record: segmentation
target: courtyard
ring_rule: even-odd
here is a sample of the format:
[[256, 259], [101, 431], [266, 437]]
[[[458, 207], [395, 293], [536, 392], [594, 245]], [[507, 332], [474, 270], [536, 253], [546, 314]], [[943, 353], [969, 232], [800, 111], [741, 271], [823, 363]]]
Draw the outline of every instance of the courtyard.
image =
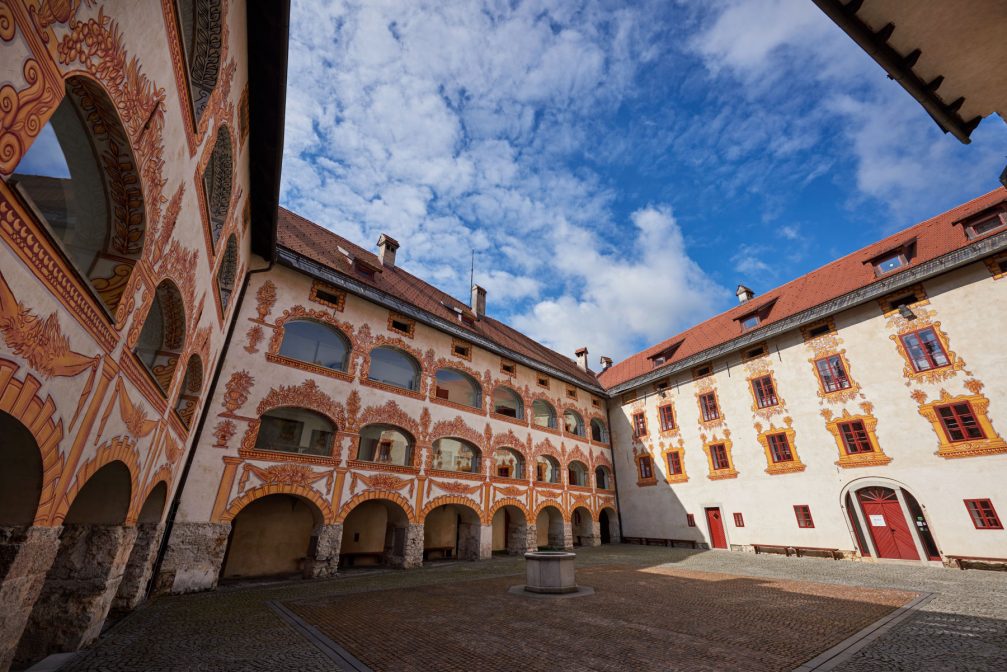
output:
[[595, 588], [595, 594], [577, 598], [539, 599], [507, 594], [508, 587], [523, 583], [523, 559], [503, 556], [484, 562], [429, 563], [419, 570], [354, 570], [328, 580], [232, 584], [213, 592], [154, 599], [108, 630], [96, 644], [67, 662], [63, 670], [555, 670], [1007, 670], [1007, 573], [951, 570], [914, 564], [882, 564], [623, 545], [578, 549], [578, 583]]

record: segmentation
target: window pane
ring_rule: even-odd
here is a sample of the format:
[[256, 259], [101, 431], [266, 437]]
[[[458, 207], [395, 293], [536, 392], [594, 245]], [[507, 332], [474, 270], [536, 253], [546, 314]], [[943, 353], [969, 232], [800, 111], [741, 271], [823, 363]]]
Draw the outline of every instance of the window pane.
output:
[[315, 322], [305, 320], [292, 322], [284, 326], [284, 334], [279, 353], [284, 356], [340, 371], [346, 371], [348, 348], [343, 337], [331, 327]]
[[333, 437], [335, 429], [332, 423], [325, 417], [308, 410], [297, 408], [280, 408], [269, 412], [261, 417], [259, 430], [256, 440], [256, 449], [315, 455], [331, 455]]
[[947, 366], [948, 362], [947, 358], [939, 341], [935, 333], [932, 329], [926, 329], [918, 333], [923, 347], [935, 367]]
[[481, 407], [481, 387], [469, 376], [463, 372], [451, 369], [439, 369], [436, 374], [437, 396], [461, 404], [477, 408]]
[[412, 465], [413, 455], [413, 440], [409, 435], [396, 427], [389, 425], [368, 425], [361, 430], [357, 459], [406, 466]]
[[369, 379], [410, 390], [418, 390], [419, 384], [419, 369], [410, 356], [395, 349], [382, 347], [371, 351], [371, 361], [368, 375]]
[[555, 412], [551, 406], [547, 402], [540, 400], [534, 400], [532, 408], [534, 424], [543, 427], [556, 429], [556, 419]]
[[433, 449], [434, 453], [433, 468], [437, 469], [463, 472], [478, 473], [480, 469], [479, 450], [473, 445], [466, 441], [452, 438], [442, 438], [434, 442]]
[[493, 408], [495, 413], [506, 416], [521, 419], [524, 417], [522, 400], [518, 394], [508, 388], [500, 387], [495, 390], [493, 394]]

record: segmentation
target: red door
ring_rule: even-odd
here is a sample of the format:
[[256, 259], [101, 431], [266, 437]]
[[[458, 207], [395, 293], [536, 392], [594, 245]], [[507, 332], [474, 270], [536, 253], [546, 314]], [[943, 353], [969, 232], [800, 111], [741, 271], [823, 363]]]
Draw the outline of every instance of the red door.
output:
[[719, 508], [714, 507], [705, 509], [711, 540], [711, 547], [725, 549], [727, 548], [726, 538]]
[[894, 491], [886, 488], [868, 488], [858, 492], [858, 497], [866, 520], [867, 526], [880, 558], [907, 559], [918, 560], [919, 556], [900, 504]]

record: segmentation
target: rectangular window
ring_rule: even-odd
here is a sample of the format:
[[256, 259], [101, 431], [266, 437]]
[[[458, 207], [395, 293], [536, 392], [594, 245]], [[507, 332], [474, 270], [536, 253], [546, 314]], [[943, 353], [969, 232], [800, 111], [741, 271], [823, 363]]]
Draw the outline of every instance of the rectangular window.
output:
[[964, 501], [973, 523], [976, 529], [1003, 529], [1003, 525], [999, 519], [990, 499], [972, 499]]
[[548, 388], [549, 386], [549, 381], [547, 377], [541, 376], [537, 376], [537, 385], [541, 387]]
[[634, 437], [642, 437], [647, 435], [647, 431], [645, 413], [640, 412], [633, 414], [633, 421]]
[[970, 403], [965, 402], [940, 406], [935, 408], [944, 431], [949, 441], [955, 442], [986, 438], [984, 432], [978, 423]]
[[798, 525], [801, 528], [815, 528], [810, 509], [810, 507], [806, 505], [794, 505], [794, 509]]
[[831, 331], [830, 325], [826, 323], [827, 324], [822, 324], [809, 328], [808, 333], [809, 337], [816, 337], [824, 335]]
[[575, 399], [577, 398], [577, 393], [575, 388], [568, 387], [566, 391], [566, 394], [568, 398]]
[[597, 399], [592, 399], [592, 406], [596, 408], [601, 408], [601, 404], [599, 400]]
[[502, 360], [501, 363], [501, 372], [505, 373], [509, 375], [516, 375], [516, 365], [515, 363]]
[[410, 338], [414, 337], [415, 329], [415, 322], [411, 319], [396, 315], [390, 315], [388, 321], [388, 326], [389, 330], [399, 333]]
[[720, 415], [715, 392], [709, 392], [700, 396], [700, 403], [703, 421], [707, 422], [719, 419]]
[[875, 264], [875, 270], [877, 275], [882, 275], [888, 273], [904, 266], [907, 262], [906, 257], [900, 252], [891, 254], [879, 259]]
[[712, 365], [704, 365], [693, 370], [694, 378], [701, 378], [710, 375], [712, 372]]
[[688, 513], [687, 516], [687, 526], [690, 527], [696, 527], [695, 518], [694, 514]]
[[851, 385], [841, 358], [839, 355], [831, 355], [815, 361], [817, 372], [825, 392], [833, 392], [844, 389], [848, 389]]
[[757, 358], [767, 353], [767, 349], [764, 344], [746, 351], [743, 357], [744, 360], [749, 360]]
[[650, 456], [640, 456], [638, 460], [638, 465], [640, 480], [648, 480], [653, 478], [653, 469]]
[[712, 464], [714, 470], [726, 470], [730, 468], [726, 447], [724, 444], [715, 444], [710, 446], [710, 452]]
[[1001, 215], [994, 215], [994, 216], [977, 222], [966, 227], [968, 238], [975, 238], [998, 230], [1004, 228], [1005, 222], [1001, 219]]
[[751, 329], [759, 325], [760, 321], [760, 316], [756, 313], [742, 318], [741, 321], [742, 328], [746, 330]]
[[751, 383], [754, 391], [757, 404], [759, 408], [765, 408], [778, 405], [778, 401], [771, 376], [767, 375], [753, 380]]
[[668, 452], [667, 456], [669, 475], [679, 475], [683, 473], [680, 454], [676, 451]]
[[949, 361], [945, 351], [933, 328], [929, 327], [917, 331], [902, 335], [901, 340], [904, 348], [915, 370], [920, 372], [947, 366]]
[[662, 431], [669, 431], [675, 429], [675, 424], [673, 408], [671, 404], [666, 404], [658, 407], [659, 413], [660, 426]]
[[741, 512], [737, 512], [733, 514], [735, 526], [740, 528], [745, 526], [743, 516]]
[[874, 450], [863, 422], [859, 420], [841, 423], [838, 426], [843, 443], [844, 448], [848, 454], [854, 454], [871, 452]]
[[471, 358], [471, 348], [468, 346], [456, 344], [452, 346], [452, 351], [454, 355], [469, 359]]
[[793, 456], [786, 433], [771, 434], [767, 437], [772, 459], [774, 463], [788, 462], [793, 461]]

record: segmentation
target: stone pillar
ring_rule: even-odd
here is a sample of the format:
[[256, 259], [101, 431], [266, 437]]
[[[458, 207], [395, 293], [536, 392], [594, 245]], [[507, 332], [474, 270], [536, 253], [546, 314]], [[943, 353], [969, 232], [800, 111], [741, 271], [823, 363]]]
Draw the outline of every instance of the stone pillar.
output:
[[573, 535], [572, 524], [567, 522], [563, 522], [561, 527], [550, 525], [549, 538], [549, 547], [556, 548], [567, 550], [573, 550]]
[[336, 576], [343, 529], [343, 524], [331, 524], [329, 525], [321, 525], [314, 531], [304, 572], [305, 578], [322, 578]]
[[519, 551], [515, 549], [514, 554], [522, 554], [526, 552], [538, 550], [538, 534], [536, 524], [529, 523], [526, 526], [524, 538], [524, 551]]
[[477, 560], [487, 560], [492, 558], [493, 548], [493, 527], [491, 523], [490, 525], [482, 525], [478, 527], [479, 540]]
[[33, 609], [15, 657], [15, 664], [33, 663], [52, 653], [76, 651], [94, 641], [100, 633], [123, 575], [137, 532], [134, 526], [85, 524], [66, 524], [61, 534], [58, 552]]
[[521, 555], [530, 550], [535, 550], [535, 536], [537, 533], [533, 526], [529, 526], [525, 523], [523, 526], [515, 525], [510, 526], [506, 543], [506, 548], [509, 555]]
[[154, 589], [157, 594], [170, 593], [184, 593], [211, 590], [216, 587], [221, 572], [231, 527], [231, 523], [207, 523], [183, 522], [174, 524], [165, 556], [155, 581]]
[[141, 523], [136, 525], [137, 535], [115, 598], [112, 604], [112, 612], [116, 614], [125, 614], [136, 608], [144, 598], [165, 525], [157, 523]]
[[580, 535], [580, 542], [582, 546], [589, 547], [601, 546], [601, 536], [600, 523], [596, 521], [591, 521], [588, 533]]
[[424, 537], [424, 525], [420, 523], [410, 523], [404, 528], [399, 528], [402, 532], [396, 531], [396, 534], [402, 534], [401, 548], [396, 548], [397, 542], [391, 550], [388, 561], [389, 566], [406, 569], [421, 567], [423, 563]]
[[52, 565], [57, 553], [61, 528], [19, 526], [15, 527], [0, 527], [0, 670], [7, 670], [11, 664], [18, 644], [29, 618], [34, 604], [40, 593], [48, 571]]

